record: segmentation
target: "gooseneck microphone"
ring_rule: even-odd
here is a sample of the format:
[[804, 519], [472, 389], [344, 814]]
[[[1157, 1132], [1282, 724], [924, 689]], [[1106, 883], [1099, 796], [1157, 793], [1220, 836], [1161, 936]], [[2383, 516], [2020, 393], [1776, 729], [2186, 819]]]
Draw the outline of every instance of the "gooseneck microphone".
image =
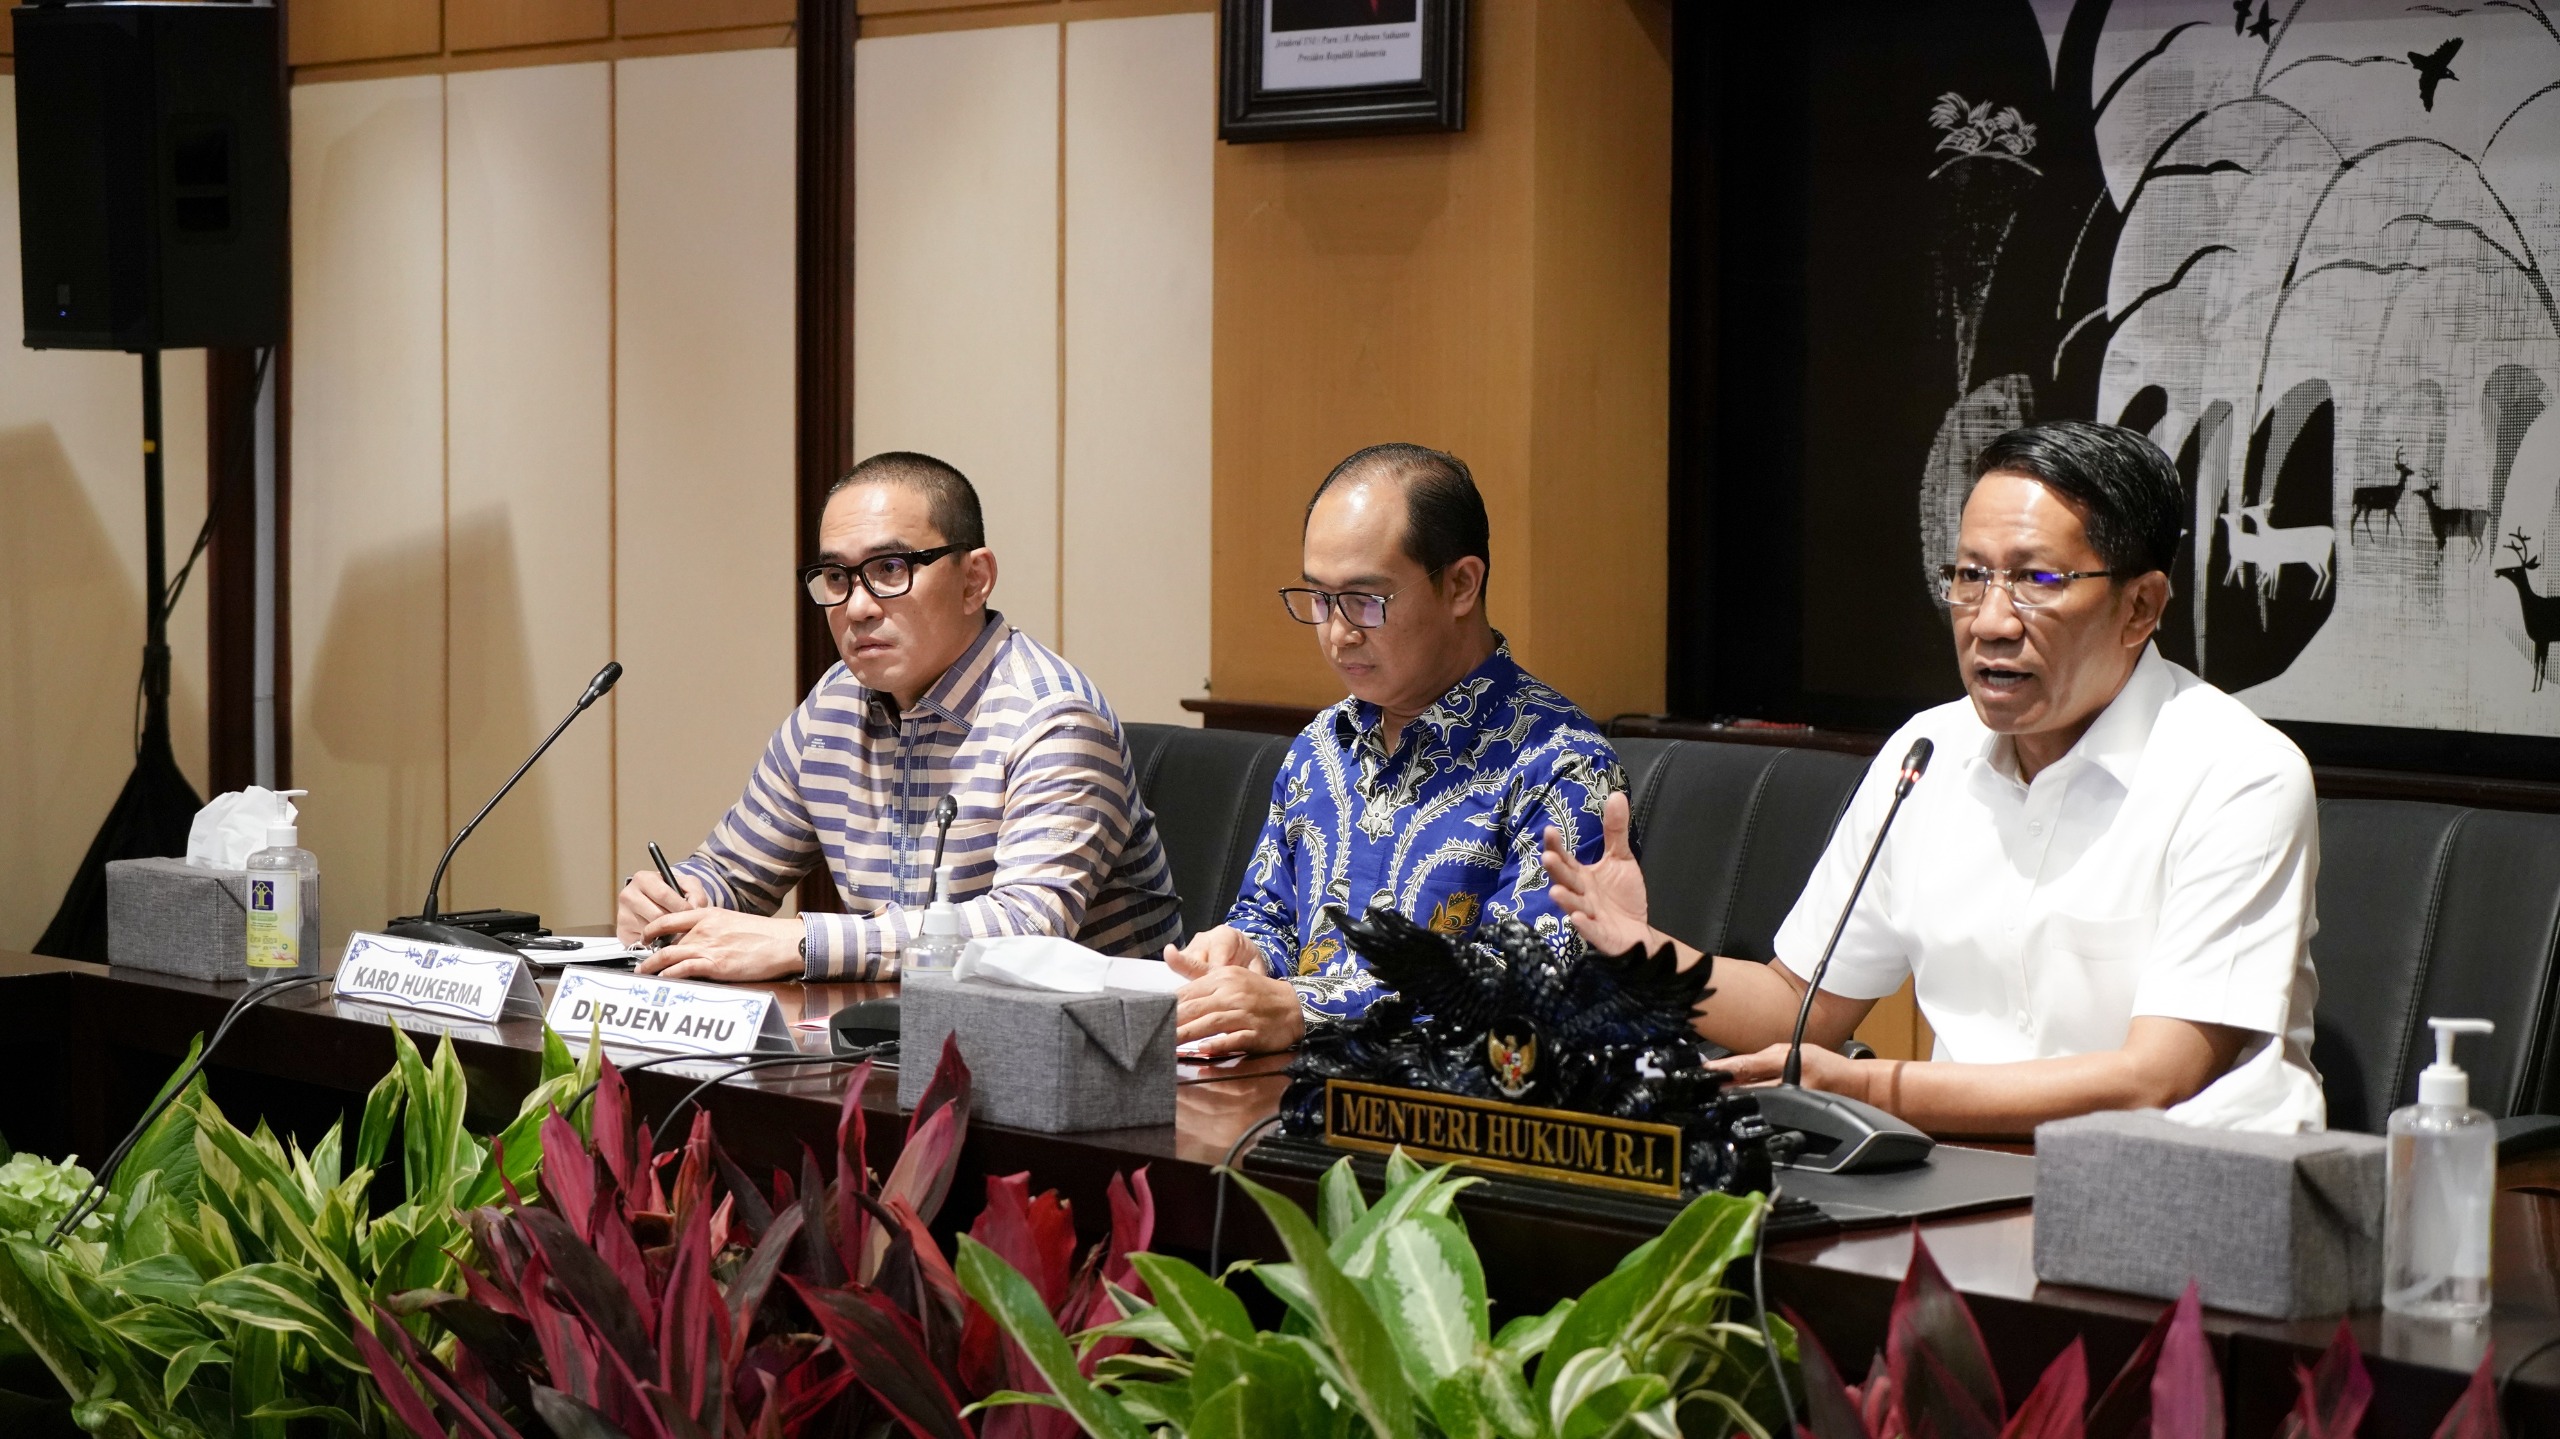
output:
[[1902, 762], [1891, 802], [1801, 999], [1779, 1085], [1755, 1091], [1763, 1117], [1775, 1128], [1796, 1131], [1801, 1141], [1789, 1167], [1838, 1173], [1917, 1163], [1935, 1147], [1931, 1137], [1885, 1110], [1844, 1096], [1804, 1088], [1801, 1084], [1801, 1056], [1812, 1004], [1900, 807], [1926, 769], [1934, 748], [1931, 740], [1916, 739]]
[[620, 663], [610, 661], [599, 670], [573, 706], [481, 808], [452, 838], [436, 867], [419, 914], [390, 924], [387, 932], [394, 936], [516, 954], [514, 949], [478, 931], [440, 922], [439, 897], [443, 878], [457, 850], [577, 717], [612, 689], [624, 672]]
[[1903, 760], [1888, 808], [1822, 954], [1810, 978], [1795, 1021], [1781, 1083], [1792, 1086], [1800, 1083], [1802, 1050], [1811, 1009], [1829, 965], [1902, 803], [1925, 771], [1935, 749], [1930, 738], [1916, 738]]

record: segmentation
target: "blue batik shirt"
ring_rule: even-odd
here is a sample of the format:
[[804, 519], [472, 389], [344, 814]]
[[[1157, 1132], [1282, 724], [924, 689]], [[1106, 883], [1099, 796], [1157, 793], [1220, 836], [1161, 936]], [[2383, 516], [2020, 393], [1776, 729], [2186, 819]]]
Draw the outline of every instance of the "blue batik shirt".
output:
[[1379, 707], [1349, 698], [1323, 711], [1296, 737], [1274, 785], [1270, 810], [1240, 895], [1226, 921], [1260, 948], [1271, 973], [1298, 988], [1310, 1024], [1357, 1017], [1383, 991], [1340, 935], [1331, 911], [1338, 906], [1353, 916], [1384, 903], [1439, 933], [1466, 936], [1486, 921], [1517, 917], [1559, 951], [1579, 942], [1551, 899], [1541, 855], [1542, 833], [1552, 825], [1585, 863], [1601, 857], [1601, 803], [1625, 784], [1623, 770], [1597, 726], [1569, 700], [1519, 667], [1497, 635], [1496, 652], [1408, 725], [1392, 753], [1384, 745]]

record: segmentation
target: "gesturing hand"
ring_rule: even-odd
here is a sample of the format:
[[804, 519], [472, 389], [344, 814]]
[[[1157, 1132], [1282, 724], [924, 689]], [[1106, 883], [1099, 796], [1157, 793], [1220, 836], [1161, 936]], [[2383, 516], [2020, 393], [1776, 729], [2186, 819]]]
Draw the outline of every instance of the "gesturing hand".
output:
[[1629, 840], [1629, 808], [1624, 790], [1607, 797], [1602, 810], [1604, 853], [1587, 866], [1566, 849], [1560, 831], [1550, 826], [1543, 836], [1543, 862], [1551, 880], [1550, 897], [1586, 941], [1600, 952], [1616, 955], [1641, 946], [1649, 948], [1662, 942], [1649, 925], [1645, 882]]

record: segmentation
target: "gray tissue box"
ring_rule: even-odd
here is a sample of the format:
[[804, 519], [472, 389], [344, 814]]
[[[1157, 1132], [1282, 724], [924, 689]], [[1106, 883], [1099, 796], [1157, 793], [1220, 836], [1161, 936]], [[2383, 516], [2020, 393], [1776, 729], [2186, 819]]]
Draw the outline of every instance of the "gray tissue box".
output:
[[901, 988], [899, 1104], [912, 1110], [929, 1082], [947, 1035], [954, 1035], [971, 1073], [975, 1115], [991, 1123], [1052, 1133], [1157, 1125], [1171, 1123], [1175, 1115], [1174, 995], [1120, 991], [1072, 994], [1027, 990], [935, 972], [905, 975]]
[[208, 980], [245, 980], [247, 871], [191, 865], [178, 857], [110, 861], [106, 866], [109, 960], [112, 965]]
[[2204, 1305], [2285, 1320], [2334, 1314], [2380, 1302], [2386, 1143], [2375, 1136], [2339, 1132], [2287, 1135], [2195, 1129], [2148, 1111], [2098, 1114], [2045, 1124], [2036, 1129], [2037, 1191], [2034, 1208], [2034, 1263], [2037, 1279], [2172, 1299], [2194, 1278]]

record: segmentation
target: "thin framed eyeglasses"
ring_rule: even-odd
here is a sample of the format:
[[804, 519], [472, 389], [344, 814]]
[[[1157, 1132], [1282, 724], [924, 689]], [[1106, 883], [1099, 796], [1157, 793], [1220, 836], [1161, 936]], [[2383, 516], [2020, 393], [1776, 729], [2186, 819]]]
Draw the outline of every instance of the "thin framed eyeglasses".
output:
[[1354, 628], [1373, 629], [1383, 625], [1388, 602], [1396, 595], [1353, 591], [1333, 592], [1310, 588], [1283, 588], [1278, 591], [1291, 618], [1302, 624], [1313, 626], [1326, 624], [1338, 609], [1344, 619]]
[[2097, 578], [2113, 578], [2117, 573], [2111, 570], [2061, 571], [2029, 567], [2005, 568], [1950, 564], [1940, 566], [1940, 599], [1953, 608], [1971, 608], [1979, 605], [1994, 585], [2007, 590], [2012, 608], [2028, 612], [2060, 600], [2073, 582]]
[[852, 567], [826, 561], [803, 569], [800, 578], [812, 602], [825, 609], [841, 605], [850, 600], [856, 580], [878, 601], [904, 596], [911, 588], [917, 571], [951, 554], [965, 552], [970, 546], [952, 544], [926, 550], [877, 554]]

